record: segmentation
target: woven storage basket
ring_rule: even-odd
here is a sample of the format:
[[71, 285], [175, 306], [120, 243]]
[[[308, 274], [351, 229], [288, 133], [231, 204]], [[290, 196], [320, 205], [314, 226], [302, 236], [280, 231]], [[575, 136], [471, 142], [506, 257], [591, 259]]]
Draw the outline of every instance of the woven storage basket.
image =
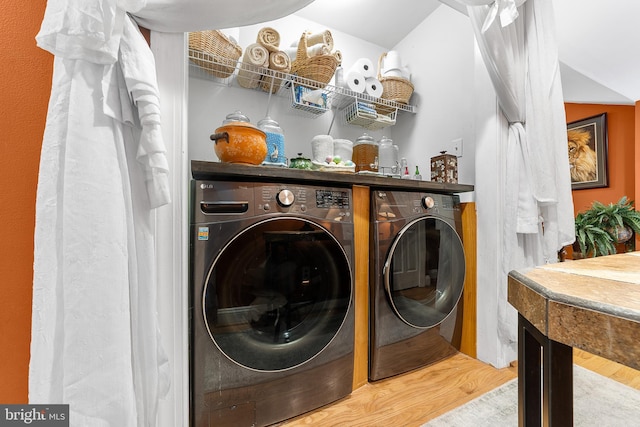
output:
[[220, 78], [226, 78], [233, 74], [238, 60], [242, 53], [242, 48], [231, 40], [224, 34], [218, 30], [204, 30], [206, 31], [194, 32], [189, 33], [189, 48], [197, 53], [191, 56], [191, 60], [196, 64], [214, 76]]
[[[410, 98], [414, 90], [413, 84], [408, 80], [404, 78], [391, 76], [385, 77], [381, 77], [381, 65], [384, 58], [386, 57], [387, 53], [385, 52], [380, 56], [378, 64], [378, 79], [381, 83], [383, 87], [383, 92], [381, 98], [387, 100], [403, 104], [408, 104]], [[389, 107], [377, 104], [376, 109], [380, 106], [383, 111], [389, 109]]]
[[307, 31], [302, 34], [297, 49], [296, 57], [291, 66], [291, 73], [296, 75], [301, 78], [309, 79], [319, 83], [317, 84], [314, 83], [300, 82], [306, 86], [311, 86], [320, 88], [324, 88], [329, 82], [333, 76], [337, 67], [340, 62], [340, 54], [336, 52], [326, 55], [321, 55], [309, 57], [307, 49], [307, 37], [312, 34]]

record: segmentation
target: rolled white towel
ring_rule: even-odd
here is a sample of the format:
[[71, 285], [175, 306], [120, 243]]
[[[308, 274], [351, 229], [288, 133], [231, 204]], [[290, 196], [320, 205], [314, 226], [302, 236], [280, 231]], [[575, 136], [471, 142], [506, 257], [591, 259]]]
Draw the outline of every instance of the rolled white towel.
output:
[[241, 66], [238, 72], [237, 81], [240, 86], [247, 88], [257, 88], [261, 78], [260, 69], [269, 67], [269, 51], [257, 42], [248, 46], [245, 50], [242, 60]]
[[[288, 73], [291, 68], [291, 61], [287, 54], [283, 51], [278, 51], [274, 52], [271, 52], [269, 56], [269, 69], [281, 73]], [[271, 91], [272, 93], [276, 93], [279, 89], [282, 83], [282, 75], [276, 75], [276, 77], [270, 76], [263, 76], [260, 85], [261, 89], [267, 92]]]
[[318, 44], [326, 45], [330, 53], [333, 50], [334, 44], [333, 38], [331, 33], [328, 29], [319, 33], [312, 34], [307, 37], [307, 45], [310, 46]]
[[342, 63], [342, 54], [340, 50], [335, 50], [337, 51], [333, 52], [333, 56], [335, 57], [338, 62], [339, 65], [343, 64]]
[[317, 44], [307, 48], [307, 53], [309, 57], [313, 57], [317, 56], [326, 55], [330, 54], [330, 50], [328, 46], [323, 44]]
[[[332, 54], [326, 45], [318, 44], [307, 48], [307, 55], [310, 59], [312, 57]], [[296, 44], [296, 46], [287, 47], [282, 50], [287, 53], [293, 62], [297, 56], [297, 52], [298, 48]]]
[[265, 27], [260, 29], [257, 36], [257, 43], [259, 43], [271, 52], [275, 52], [279, 50], [280, 38], [278, 31], [270, 27]]

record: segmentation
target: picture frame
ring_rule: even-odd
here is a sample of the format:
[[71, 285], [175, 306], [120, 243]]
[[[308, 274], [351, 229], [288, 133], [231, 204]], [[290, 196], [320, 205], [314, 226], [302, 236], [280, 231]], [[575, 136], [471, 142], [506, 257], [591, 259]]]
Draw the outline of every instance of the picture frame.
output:
[[598, 115], [579, 120], [567, 124], [567, 131], [572, 190], [608, 187], [608, 164], [607, 153], [608, 149], [607, 122], [606, 112]]

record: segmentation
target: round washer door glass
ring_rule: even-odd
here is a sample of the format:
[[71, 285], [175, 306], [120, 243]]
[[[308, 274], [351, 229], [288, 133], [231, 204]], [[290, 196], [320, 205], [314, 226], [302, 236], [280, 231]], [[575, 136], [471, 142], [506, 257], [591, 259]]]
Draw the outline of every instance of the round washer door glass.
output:
[[318, 224], [299, 218], [279, 218], [259, 222], [245, 229], [223, 248], [213, 262], [206, 279], [203, 296], [203, 310], [208, 331], [216, 346], [233, 361], [247, 368], [262, 371], [276, 371], [295, 367], [311, 359], [327, 346], [342, 326], [351, 302], [351, 277], [348, 259], [342, 246], [332, 234]]
[[411, 222], [400, 231], [391, 246], [385, 263], [384, 274], [385, 288], [394, 312], [408, 325], [418, 328], [430, 328], [442, 322], [455, 308], [462, 294], [465, 272], [465, 264], [463, 246], [460, 238], [453, 227], [443, 220], [433, 217], [424, 217]]

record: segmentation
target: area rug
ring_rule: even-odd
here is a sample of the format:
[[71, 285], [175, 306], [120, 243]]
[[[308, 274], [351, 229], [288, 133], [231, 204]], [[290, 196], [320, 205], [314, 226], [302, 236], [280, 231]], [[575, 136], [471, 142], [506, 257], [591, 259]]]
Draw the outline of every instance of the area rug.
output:
[[[621, 427], [640, 426], [640, 391], [610, 379], [574, 364], [574, 426]], [[518, 426], [517, 397], [517, 378], [495, 389], [469, 402], [426, 423], [423, 427], [445, 427]]]

